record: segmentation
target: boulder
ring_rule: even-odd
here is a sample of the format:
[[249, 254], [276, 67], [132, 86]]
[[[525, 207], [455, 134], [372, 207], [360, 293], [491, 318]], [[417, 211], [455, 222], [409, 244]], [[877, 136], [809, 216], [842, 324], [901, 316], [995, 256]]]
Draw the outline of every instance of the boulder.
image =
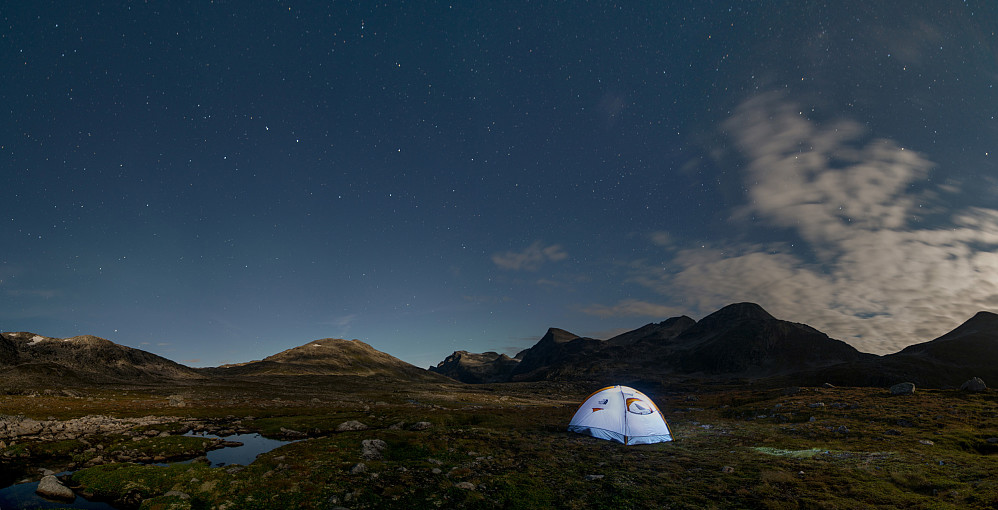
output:
[[340, 424], [336, 430], [339, 432], [348, 431], [352, 431], [367, 430], [368, 426], [356, 420], [350, 420]]
[[982, 392], [987, 390], [987, 386], [983, 380], [978, 377], [973, 377], [973, 378], [965, 382], [961, 385], [960, 390], [975, 392]]
[[46, 498], [58, 500], [75, 500], [76, 496], [72, 490], [65, 486], [53, 475], [46, 475], [39, 483], [36, 493]]
[[430, 422], [426, 421], [417, 422], [410, 427], [410, 430], [417, 431], [421, 431], [426, 430], [432, 427], [434, 425]]
[[913, 395], [915, 389], [915, 385], [910, 382], [903, 382], [894, 385], [890, 387], [890, 391], [892, 395]]
[[361, 455], [363, 459], [372, 460], [381, 458], [383, 451], [387, 448], [387, 444], [385, 441], [378, 439], [367, 439], [362, 441], [362, 451]]

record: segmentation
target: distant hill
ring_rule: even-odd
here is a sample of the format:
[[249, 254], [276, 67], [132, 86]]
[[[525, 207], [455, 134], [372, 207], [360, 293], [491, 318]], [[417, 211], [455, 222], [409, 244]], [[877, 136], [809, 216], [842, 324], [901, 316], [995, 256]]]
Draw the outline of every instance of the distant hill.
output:
[[141, 383], [162, 380], [199, 380], [205, 377], [195, 370], [149, 352], [120, 345], [99, 337], [87, 335], [58, 339], [25, 332], [0, 332], [0, 380], [11, 383], [64, 385], [82, 383]]
[[223, 365], [215, 368], [201, 369], [203, 373], [215, 376], [294, 376], [298, 375], [383, 376], [400, 379], [434, 379], [438, 377], [424, 370], [378, 350], [359, 340], [348, 340], [328, 338], [313, 341], [301, 346], [292, 348], [267, 357], [261, 360], [237, 364]]

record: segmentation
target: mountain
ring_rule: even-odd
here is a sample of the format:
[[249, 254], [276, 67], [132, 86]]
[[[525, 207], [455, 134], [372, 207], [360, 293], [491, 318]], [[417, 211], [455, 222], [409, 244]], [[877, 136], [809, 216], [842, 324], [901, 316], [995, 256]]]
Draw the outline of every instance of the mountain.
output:
[[428, 367], [431, 371], [462, 382], [474, 384], [500, 382], [508, 381], [514, 370], [521, 360], [517, 358], [511, 358], [507, 355], [494, 352], [476, 353], [471, 353], [463, 351], [456, 351], [436, 366]]
[[8, 382], [12, 381], [42, 383], [56, 376], [60, 384], [79, 383], [141, 383], [159, 380], [198, 380], [204, 377], [195, 370], [149, 352], [120, 345], [99, 337], [88, 335], [57, 339], [26, 332], [0, 332], [0, 378]]
[[697, 323], [691, 317], [685, 316], [674, 317], [659, 323], [651, 323], [634, 330], [618, 335], [607, 340], [607, 344], [615, 346], [626, 346], [641, 342], [657, 342], [669, 340], [677, 336]]
[[[756, 303], [737, 303], [725, 307], [698, 321], [685, 316], [675, 317], [662, 322], [649, 324], [606, 340], [581, 337], [553, 327], [532, 347], [518, 354], [519, 361], [509, 374], [508, 381], [571, 380], [582, 379], [604, 382], [647, 380], [652, 381], [667, 377], [695, 377], [708, 379], [761, 378], [790, 374], [846, 363], [875, 359], [875, 355], [862, 353], [844, 342], [832, 339], [810, 326], [776, 319]], [[459, 357], [457, 352], [447, 359], [481, 359], [464, 351]], [[490, 375], [500, 381], [501, 372], [493, 370]]]
[[936, 387], [958, 387], [971, 377], [979, 377], [989, 384], [998, 384], [998, 315], [982, 311], [951, 331], [931, 341], [911, 345], [896, 353], [883, 356], [874, 363], [851, 364], [835, 368], [824, 375], [828, 379], [836, 379], [856, 385], [888, 385], [903, 381], [912, 382], [919, 386]]
[[725, 307], [704, 318], [678, 336], [656, 359], [667, 364], [682, 373], [724, 374], [743, 377], [771, 376], [842, 363], [877, 358], [873, 355], [862, 353], [843, 341], [832, 339], [825, 334], [807, 325], [776, 319], [755, 303], [737, 303]]
[[295, 375], [382, 376], [404, 379], [434, 379], [438, 377], [424, 370], [378, 350], [359, 340], [348, 340], [328, 338], [313, 341], [301, 346], [292, 348], [267, 357], [261, 360], [237, 364], [223, 365], [216, 368], [202, 369], [203, 372], [216, 376], [265, 376], [278, 375], [282, 376]]

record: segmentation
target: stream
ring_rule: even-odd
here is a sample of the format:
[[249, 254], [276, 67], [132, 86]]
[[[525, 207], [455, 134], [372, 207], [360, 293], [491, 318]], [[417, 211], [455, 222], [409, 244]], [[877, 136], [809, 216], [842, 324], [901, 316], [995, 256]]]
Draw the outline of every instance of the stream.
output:
[[[294, 442], [269, 439], [257, 434], [239, 434], [227, 436], [193, 433], [184, 434], [190, 437], [201, 437], [211, 439], [220, 439], [243, 443], [243, 446], [234, 446], [208, 451], [206, 455], [213, 468], [233, 464], [248, 465], [254, 461], [258, 455], [268, 452], [280, 446]], [[0, 490], [0, 509], [66, 509], [117, 510], [108, 503], [91, 501], [77, 495], [73, 502], [57, 502], [46, 499], [34, 493], [39, 481], [34, 481], [11, 485]], [[61, 475], [73, 473], [68, 471], [57, 474]], [[190, 463], [190, 459], [179, 463]]]

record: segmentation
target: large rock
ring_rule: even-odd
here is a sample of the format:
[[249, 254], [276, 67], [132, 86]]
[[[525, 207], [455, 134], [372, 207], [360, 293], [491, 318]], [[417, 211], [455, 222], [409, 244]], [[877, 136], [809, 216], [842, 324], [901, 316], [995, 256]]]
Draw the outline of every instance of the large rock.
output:
[[350, 420], [344, 422], [337, 426], [336, 430], [340, 432], [349, 431], [354, 431], [365, 430], [369, 427], [363, 423], [356, 420]]
[[361, 454], [362, 458], [369, 460], [373, 460], [381, 458], [384, 450], [387, 449], [387, 444], [385, 441], [378, 439], [368, 439], [362, 441], [362, 452]]
[[46, 498], [60, 500], [67, 500], [71, 501], [75, 499], [76, 495], [72, 490], [65, 486], [53, 475], [46, 475], [39, 483], [36, 493]]
[[973, 378], [963, 383], [960, 388], [962, 390], [974, 392], [982, 392], [987, 390], [987, 386], [981, 378], [977, 377], [973, 377]]
[[910, 382], [903, 382], [891, 386], [890, 391], [892, 395], [913, 395], [915, 389], [915, 385]]

